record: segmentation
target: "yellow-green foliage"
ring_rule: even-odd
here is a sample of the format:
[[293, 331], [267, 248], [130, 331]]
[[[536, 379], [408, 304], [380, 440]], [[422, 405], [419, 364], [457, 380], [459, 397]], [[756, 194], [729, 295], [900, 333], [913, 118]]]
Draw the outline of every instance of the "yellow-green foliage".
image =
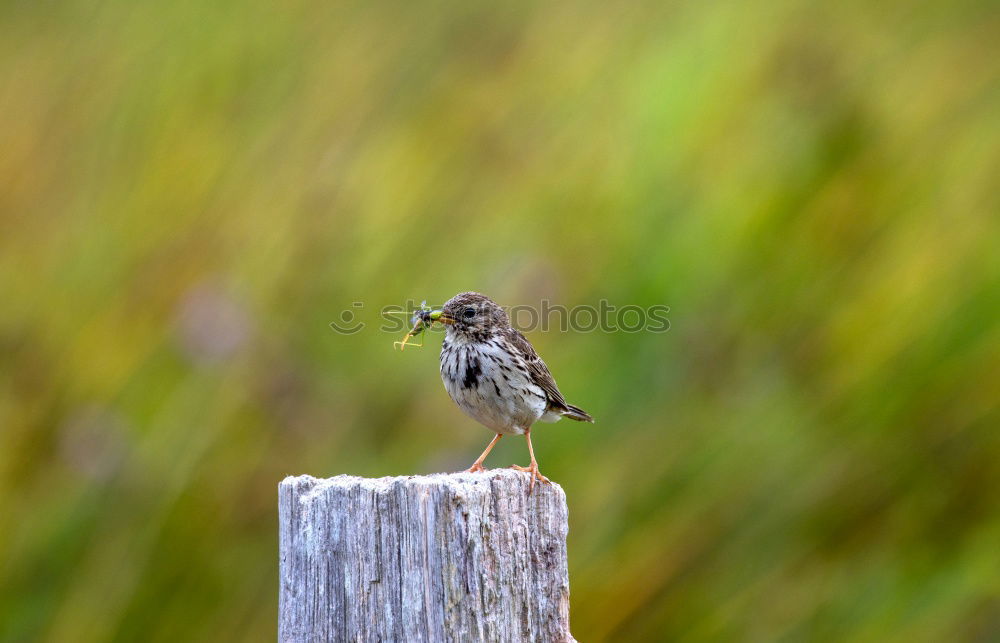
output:
[[[581, 641], [951, 641], [996, 636], [1000, 561], [1000, 325], [1000, 104], [996, 6], [990, 2], [705, 2], [585, 3], [116, 1], [6, 2], [0, 8], [0, 634], [4, 641], [273, 641], [277, 598], [276, 485], [285, 474], [381, 476], [458, 469], [471, 463], [490, 437], [449, 402], [436, 373], [439, 332], [426, 334], [424, 349], [393, 351], [406, 326], [380, 333], [377, 309], [409, 300], [437, 305], [460, 290], [482, 290], [504, 304], [669, 304], [669, 333], [528, 332], [568, 398], [597, 417], [596, 425], [540, 425], [533, 440], [543, 473], [564, 485], [569, 497], [573, 629]], [[502, 442], [486, 464], [527, 463], [522, 441]], [[338, 335], [327, 326], [348, 309], [370, 325], [356, 335]]]

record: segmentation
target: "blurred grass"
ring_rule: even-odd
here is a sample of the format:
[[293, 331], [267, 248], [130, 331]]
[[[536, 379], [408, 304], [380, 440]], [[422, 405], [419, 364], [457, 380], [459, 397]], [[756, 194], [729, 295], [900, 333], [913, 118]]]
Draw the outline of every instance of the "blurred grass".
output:
[[[563, 485], [569, 495], [573, 631], [580, 640], [987, 641], [1000, 635], [1000, 377], [999, 70], [994, 3], [665, 3], [605, 4], [208, 3], [181, 0], [170, 4], [9, 2], [0, 6], [0, 454], [0, 638], [6, 641], [272, 640], [277, 626], [276, 484], [286, 473], [392, 475], [466, 467], [490, 436], [454, 409], [437, 379], [435, 345], [400, 355], [377, 326], [379, 307], [477, 289], [506, 304], [669, 304], [669, 333], [530, 333], [569, 399], [595, 414], [598, 425], [541, 427], [535, 442], [543, 471]], [[368, 330], [345, 337], [327, 327], [357, 300]], [[490, 458], [495, 466], [524, 461], [523, 445], [511, 442]]]

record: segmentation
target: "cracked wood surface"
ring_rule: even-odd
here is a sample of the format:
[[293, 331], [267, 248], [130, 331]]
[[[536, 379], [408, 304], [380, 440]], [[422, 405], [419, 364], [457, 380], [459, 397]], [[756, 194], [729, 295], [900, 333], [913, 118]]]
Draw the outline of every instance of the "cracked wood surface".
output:
[[280, 553], [279, 640], [284, 641], [428, 641], [574, 641], [569, 633], [569, 591], [566, 544], [568, 526], [565, 494], [558, 485], [540, 484], [528, 495], [529, 475], [502, 469], [483, 472], [370, 479], [348, 476], [321, 479], [305, 476], [287, 478], [279, 484]]

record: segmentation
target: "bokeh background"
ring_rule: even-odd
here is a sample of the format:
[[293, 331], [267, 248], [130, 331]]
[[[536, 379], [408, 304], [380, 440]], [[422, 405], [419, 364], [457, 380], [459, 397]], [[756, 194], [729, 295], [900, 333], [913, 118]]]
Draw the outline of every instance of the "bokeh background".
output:
[[[393, 351], [399, 333], [380, 332], [379, 308], [476, 289], [506, 304], [669, 305], [669, 333], [528, 332], [570, 400], [592, 412], [599, 423], [540, 425], [534, 440], [543, 472], [563, 485], [569, 497], [572, 624], [580, 641], [996, 641], [1000, 636], [1000, 189], [1000, 21], [994, 2], [825, 2], [465, 3], [178, 0], [171, 2], [6, 2], [0, 5], [0, 636], [5, 641], [269, 641], [275, 637], [277, 597], [276, 485], [286, 474], [402, 475], [467, 467], [491, 437], [450, 403], [437, 376], [438, 333], [421, 350]], [[526, 463], [523, 441], [502, 442], [487, 464]], [[369, 326], [353, 336], [338, 335], [328, 326], [348, 309]]]

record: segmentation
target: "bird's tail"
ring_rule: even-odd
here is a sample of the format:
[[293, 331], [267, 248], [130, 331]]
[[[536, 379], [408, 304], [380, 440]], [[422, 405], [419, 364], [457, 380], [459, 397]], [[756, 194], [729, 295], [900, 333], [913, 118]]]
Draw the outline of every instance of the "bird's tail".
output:
[[572, 405], [566, 404], [566, 410], [562, 411], [562, 416], [579, 421], [584, 421], [594, 423], [594, 419], [587, 412], [580, 408]]

